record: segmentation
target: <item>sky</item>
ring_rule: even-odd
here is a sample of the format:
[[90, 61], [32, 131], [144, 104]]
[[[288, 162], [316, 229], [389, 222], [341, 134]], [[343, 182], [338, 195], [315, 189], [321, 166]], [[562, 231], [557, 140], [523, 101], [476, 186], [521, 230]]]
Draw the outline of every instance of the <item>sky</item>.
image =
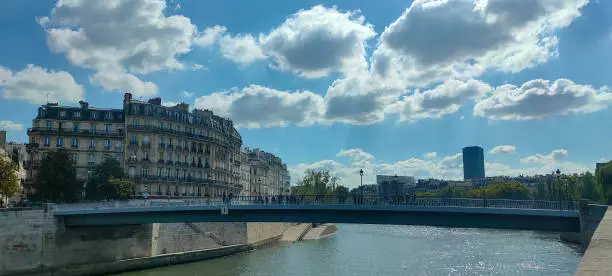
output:
[[166, 105], [184, 101], [194, 108], [207, 108], [232, 119], [243, 137], [243, 145], [275, 153], [286, 162], [295, 181], [309, 168], [329, 169], [351, 188], [360, 185], [359, 169], [364, 169], [363, 183], [374, 183], [376, 174], [410, 175], [420, 178], [462, 179], [462, 147], [476, 145], [484, 148], [486, 176], [548, 173], [557, 168], [570, 174], [594, 169], [595, 163], [611, 159], [612, 80], [612, 1], [578, 0], [425, 0], [253, 1], [110, 0], [106, 1], [52, 0], [5, 1], [0, 14], [0, 129], [7, 130], [9, 141], [24, 142], [38, 107], [49, 100], [72, 106], [82, 99], [97, 107], [121, 107], [123, 92], [131, 92], [137, 100], [160, 96]]

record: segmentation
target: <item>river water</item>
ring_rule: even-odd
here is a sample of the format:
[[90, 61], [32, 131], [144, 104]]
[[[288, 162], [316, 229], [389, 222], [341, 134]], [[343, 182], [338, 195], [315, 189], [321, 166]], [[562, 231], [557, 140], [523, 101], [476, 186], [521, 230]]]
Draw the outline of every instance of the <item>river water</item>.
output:
[[512, 231], [473, 229], [457, 229], [410, 226], [364, 225], [338, 224], [339, 232], [335, 235], [321, 240], [277, 245], [250, 252], [217, 259], [121, 274], [126, 276], [147, 275], [242, 275], [246, 276], [267, 275], [298, 276], [309, 275], [331, 275], [335, 276], [356, 275], [510, 275], [573, 275], [577, 268], [582, 254], [579, 247], [560, 242], [557, 234], [526, 231]]

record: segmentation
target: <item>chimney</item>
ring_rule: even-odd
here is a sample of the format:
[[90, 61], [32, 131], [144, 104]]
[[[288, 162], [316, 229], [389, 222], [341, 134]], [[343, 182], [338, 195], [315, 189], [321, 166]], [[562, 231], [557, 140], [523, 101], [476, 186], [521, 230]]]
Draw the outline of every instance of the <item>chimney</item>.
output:
[[124, 103], [128, 103], [130, 102], [132, 98], [132, 94], [130, 93], [125, 93], [124, 96]]
[[79, 101], [80, 107], [83, 109], [87, 109], [88, 107], [88, 102], [83, 101]]
[[157, 105], [161, 105], [162, 99], [160, 97], [156, 97], [156, 98], [149, 99], [148, 102], [150, 104]]

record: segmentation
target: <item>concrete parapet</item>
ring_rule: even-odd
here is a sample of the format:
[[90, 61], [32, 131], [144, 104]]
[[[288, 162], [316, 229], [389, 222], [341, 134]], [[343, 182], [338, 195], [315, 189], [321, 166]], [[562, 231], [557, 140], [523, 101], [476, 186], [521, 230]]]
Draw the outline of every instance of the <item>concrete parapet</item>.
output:
[[612, 255], [612, 212], [608, 206], [608, 209], [592, 237], [578, 269], [575, 275], [579, 276], [612, 275]]

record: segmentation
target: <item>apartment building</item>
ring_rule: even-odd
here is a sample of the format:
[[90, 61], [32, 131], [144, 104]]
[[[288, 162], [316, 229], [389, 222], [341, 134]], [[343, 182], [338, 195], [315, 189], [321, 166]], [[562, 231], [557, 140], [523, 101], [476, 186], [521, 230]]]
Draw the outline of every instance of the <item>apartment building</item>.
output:
[[269, 195], [288, 195], [290, 192], [290, 176], [286, 165], [282, 162], [281, 158], [271, 153], [266, 152], [256, 148], [254, 149], [245, 148], [244, 153], [247, 157], [249, 169], [249, 174], [248, 195], [260, 195], [264, 196]]
[[170, 107], [163, 106], [159, 97], [145, 102], [133, 99], [131, 93], [125, 93], [122, 109], [106, 109], [89, 107], [88, 103], [81, 101], [79, 107], [62, 106], [52, 103], [41, 106], [28, 132], [29, 140], [26, 182], [31, 182], [34, 178], [42, 156], [51, 149], [62, 147], [69, 151], [77, 171], [77, 178], [85, 183], [94, 166], [106, 158], [113, 158], [119, 161], [129, 178], [133, 179], [136, 184], [136, 193], [154, 196], [220, 196], [224, 194], [239, 194], [242, 189], [240, 181], [242, 140], [231, 120], [214, 115], [210, 110], [199, 110], [189, 111], [189, 105], [183, 103]]
[[49, 103], [41, 106], [36, 117], [32, 121], [32, 128], [28, 129], [29, 143], [26, 147], [28, 158], [26, 162], [26, 178], [24, 188], [29, 189], [38, 169], [41, 160], [47, 152], [57, 148], [63, 148], [69, 151], [76, 170], [76, 179], [85, 183], [93, 167], [106, 158], [113, 158], [121, 162], [123, 161], [124, 141], [124, 115], [122, 109], [97, 108], [92, 107], [86, 102], [80, 101], [78, 107], [60, 105], [56, 103]]

